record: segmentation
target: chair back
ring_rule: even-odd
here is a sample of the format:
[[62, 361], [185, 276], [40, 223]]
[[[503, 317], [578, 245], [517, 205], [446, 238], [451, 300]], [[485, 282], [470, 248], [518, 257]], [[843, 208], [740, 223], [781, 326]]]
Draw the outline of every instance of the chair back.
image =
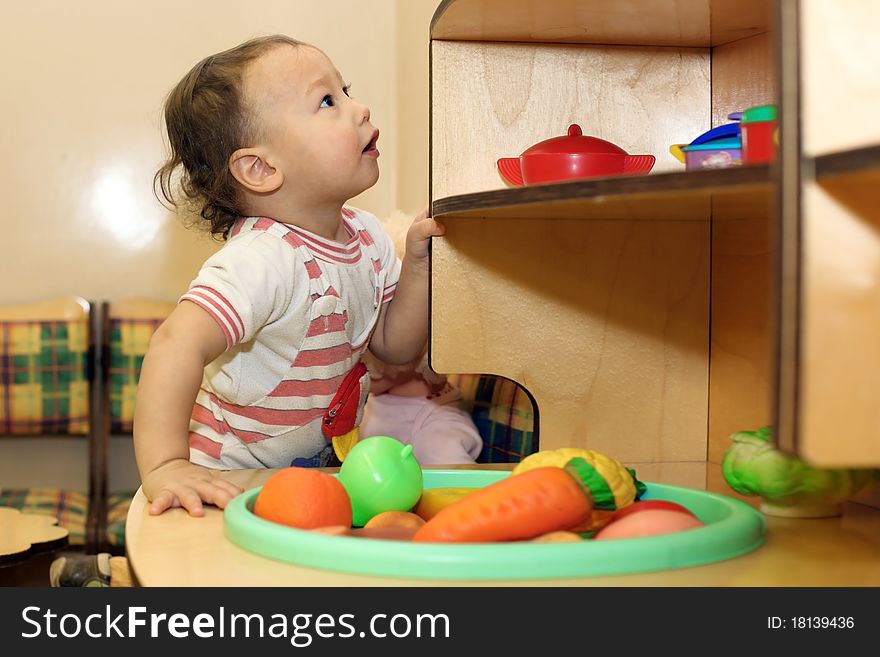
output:
[[[128, 298], [103, 303], [101, 312], [103, 411], [101, 419], [104, 451], [108, 454], [110, 437], [128, 436], [132, 434], [137, 387], [143, 362], [152, 335], [174, 308], [176, 303], [144, 298]], [[102, 517], [100, 531], [109, 552], [121, 552], [124, 548], [125, 522], [133, 491], [111, 491], [106, 498], [106, 512]]]
[[136, 392], [141, 369], [152, 335], [175, 307], [174, 303], [142, 298], [132, 298], [104, 303], [102, 307], [104, 376], [106, 408], [110, 435], [128, 435], [132, 433]]
[[[0, 438], [31, 439], [49, 436], [66, 436], [83, 439], [88, 444], [88, 489], [84, 502], [75, 503], [77, 492], [42, 488], [38, 489], [3, 490], [2, 504], [52, 512], [62, 524], [83, 522], [83, 527], [75, 526], [71, 536], [73, 543], [82, 538], [87, 548], [93, 548], [98, 542], [98, 523], [106, 490], [106, 463], [100, 443], [99, 423], [95, 421], [100, 411], [100, 382], [95, 378], [97, 327], [93, 304], [81, 297], [71, 296], [44, 301], [0, 306]], [[23, 464], [23, 469], [40, 467], [38, 464]]]

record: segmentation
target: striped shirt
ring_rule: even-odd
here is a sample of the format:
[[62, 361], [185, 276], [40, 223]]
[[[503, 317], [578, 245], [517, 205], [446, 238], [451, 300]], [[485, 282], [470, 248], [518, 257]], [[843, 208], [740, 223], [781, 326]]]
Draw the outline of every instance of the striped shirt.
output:
[[[321, 419], [344, 377], [359, 361], [377, 321], [381, 305], [393, 297], [401, 269], [391, 240], [373, 215], [347, 206], [343, 211], [343, 222], [351, 238], [341, 244], [297, 227], [265, 218], [239, 219], [224, 246], [208, 260], [181, 299], [198, 304], [217, 322], [227, 339], [227, 351], [206, 367], [190, 424], [190, 459], [195, 463], [215, 468], [284, 467], [290, 465], [321, 465], [329, 455], [329, 445], [321, 430]], [[359, 420], [369, 389], [369, 374], [362, 378]]]

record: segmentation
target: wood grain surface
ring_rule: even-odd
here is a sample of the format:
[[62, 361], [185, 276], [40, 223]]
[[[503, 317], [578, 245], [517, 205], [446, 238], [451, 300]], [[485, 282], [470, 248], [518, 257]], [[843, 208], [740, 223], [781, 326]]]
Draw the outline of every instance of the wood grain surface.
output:
[[653, 154], [657, 159], [652, 172], [681, 171], [683, 165], [668, 152], [672, 144], [687, 143], [710, 127], [709, 49], [610, 47], [566, 45], [537, 45], [433, 41], [432, 46], [432, 120], [431, 143], [432, 199], [507, 187], [497, 170], [497, 158], [516, 157], [535, 143], [565, 134], [569, 124], [579, 124], [584, 134], [612, 142], [630, 154]]
[[431, 36], [435, 39], [458, 40], [537, 42], [553, 42], [669, 46], [716, 46], [767, 31], [771, 23], [771, 3], [764, 0], [672, 0], [646, 2], [642, 0], [524, 0], [446, 0], [439, 5], [432, 22]]

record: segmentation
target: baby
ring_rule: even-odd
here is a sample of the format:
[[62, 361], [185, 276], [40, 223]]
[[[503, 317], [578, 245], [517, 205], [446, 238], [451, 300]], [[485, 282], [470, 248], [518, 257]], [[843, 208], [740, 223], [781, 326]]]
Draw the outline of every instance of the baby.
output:
[[134, 447], [144, 490], [154, 515], [176, 505], [202, 516], [205, 501], [221, 507], [242, 490], [219, 476], [221, 469], [329, 464], [333, 441], [350, 436], [361, 417], [372, 380], [361, 358], [367, 347], [385, 362], [400, 365], [417, 359], [428, 337], [428, 248], [431, 237], [443, 235], [443, 227], [423, 214], [408, 227], [404, 259], [396, 257], [394, 246], [374, 216], [345, 203], [377, 182], [379, 131], [372, 125], [369, 108], [349, 96], [348, 86], [329, 58], [317, 47], [280, 35], [254, 39], [201, 60], [175, 87], [165, 103], [165, 122], [172, 154], [155, 176], [163, 197], [172, 204], [193, 203], [210, 231], [226, 243], [206, 262], [170, 316], [155, 333], [143, 363], [135, 408]]

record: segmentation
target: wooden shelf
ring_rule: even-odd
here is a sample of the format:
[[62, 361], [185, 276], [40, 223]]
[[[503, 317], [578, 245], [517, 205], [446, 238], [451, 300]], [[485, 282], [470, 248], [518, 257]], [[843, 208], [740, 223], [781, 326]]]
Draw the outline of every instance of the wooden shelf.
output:
[[[446, 235], [431, 245], [431, 361], [437, 371], [490, 373], [512, 379], [528, 391], [538, 408], [540, 448], [580, 446], [634, 461], [690, 461], [721, 452], [731, 432], [768, 423], [774, 358], [770, 308], [774, 283], [775, 195], [781, 184], [778, 165], [688, 172], [669, 152], [669, 144], [686, 143], [744, 108], [780, 102], [775, 12], [785, 3], [767, 0], [451, 0], [439, 4], [431, 30], [431, 197], [433, 216], [446, 224]], [[652, 173], [507, 188], [492, 163], [500, 156], [513, 156], [574, 124], [632, 154], [651, 153], [658, 157]]]
[[849, 178], [868, 177], [874, 179], [880, 178], [880, 144], [866, 147], [832, 153], [814, 158], [813, 163], [816, 178], [819, 182], [830, 181], [839, 181], [845, 177]]
[[431, 38], [440, 40], [528, 42], [693, 47], [713, 47], [770, 31], [773, 22], [772, 11], [773, 3], [766, 0], [669, 0], [665, 2], [622, 2], [618, 0], [558, 0], [550, 4], [544, 0], [444, 0], [436, 10], [431, 27]]
[[668, 173], [640, 176], [622, 176], [518, 187], [445, 197], [432, 202], [432, 214], [435, 218], [496, 217], [549, 219], [607, 219], [705, 221], [709, 219], [712, 199], [718, 200], [745, 192], [768, 193], [773, 189], [770, 167], [765, 165], [715, 170]]

